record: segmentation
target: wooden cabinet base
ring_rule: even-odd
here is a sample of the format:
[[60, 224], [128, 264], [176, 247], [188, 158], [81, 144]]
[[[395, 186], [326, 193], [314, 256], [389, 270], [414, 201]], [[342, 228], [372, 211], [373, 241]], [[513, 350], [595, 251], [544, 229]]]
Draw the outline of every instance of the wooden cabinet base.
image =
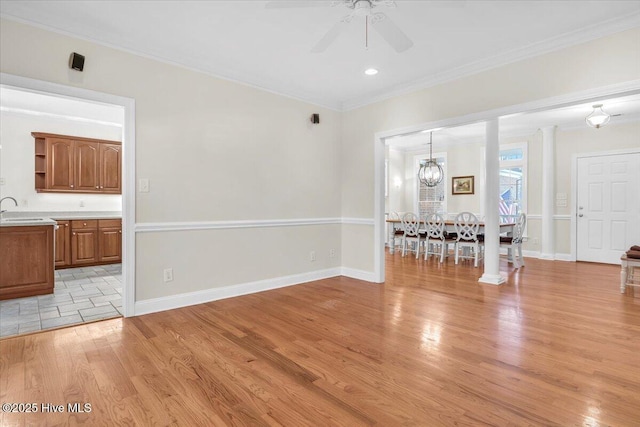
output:
[[87, 267], [99, 266], [122, 263], [120, 262], [122, 261], [103, 261], [99, 262], [90, 262], [73, 265], [56, 266], [54, 270], [60, 270], [76, 268]]
[[68, 247], [68, 257], [63, 261], [57, 262], [63, 259], [63, 247], [56, 247], [56, 269], [60, 269], [121, 263], [122, 247], [122, 232], [121, 219], [81, 219], [65, 220], [56, 218], [59, 227], [56, 233], [56, 242], [62, 242], [66, 238], [70, 243]]
[[0, 300], [18, 298], [53, 293], [54, 283], [54, 256], [53, 252], [54, 244], [54, 226], [13, 226], [11, 227], [0, 227]]

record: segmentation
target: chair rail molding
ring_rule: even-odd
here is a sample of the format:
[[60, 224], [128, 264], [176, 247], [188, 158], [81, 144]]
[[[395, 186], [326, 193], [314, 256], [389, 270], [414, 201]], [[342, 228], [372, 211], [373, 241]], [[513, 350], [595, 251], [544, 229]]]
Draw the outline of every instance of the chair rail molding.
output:
[[201, 230], [228, 229], [260, 228], [302, 226], [317, 225], [349, 224], [373, 226], [375, 221], [371, 218], [352, 218], [329, 217], [325, 218], [305, 218], [283, 219], [255, 220], [236, 220], [214, 221], [151, 222], [147, 223], [137, 223], [135, 227], [135, 232], [139, 233], [150, 232], [176, 231]]

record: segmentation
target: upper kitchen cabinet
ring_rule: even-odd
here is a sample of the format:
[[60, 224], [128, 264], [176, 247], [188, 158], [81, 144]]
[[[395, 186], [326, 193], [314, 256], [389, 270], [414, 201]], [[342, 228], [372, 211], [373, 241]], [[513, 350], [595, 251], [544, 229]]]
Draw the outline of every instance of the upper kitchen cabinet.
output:
[[100, 188], [102, 192], [109, 193], [114, 193], [121, 194], [121, 176], [122, 154], [122, 147], [120, 143], [101, 143], [100, 146], [99, 160], [100, 168]]
[[35, 189], [39, 192], [64, 192], [121, 194], [121, 158], [122, 148], [120, 142], [44, 133], [32, 132], [35, 142]]
[[99, 164], [100, 143], [96, 142], [80, 141], [74, 141], [74, 165], [75, 169], [74, 176], [74, 187], [76, 191], [89, 192], [98, 191], [100, 188], [99, 176], [100, 178], [99, 170], [100, 162]]

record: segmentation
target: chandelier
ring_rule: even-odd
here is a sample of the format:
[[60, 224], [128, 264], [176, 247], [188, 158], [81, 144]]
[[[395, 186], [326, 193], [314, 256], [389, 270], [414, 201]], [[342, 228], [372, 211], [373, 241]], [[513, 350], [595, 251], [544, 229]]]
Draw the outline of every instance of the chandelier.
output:
[[432, 156], [432, 132], [430, 132], [429, 153], [429, 160], [423, 163], [421, 162], [420, 168], [418, 172], [418, 178], [421, 183], [428, 187], [434, 187], [438, 185], [443, 180], [444, 176], [443, 169]]

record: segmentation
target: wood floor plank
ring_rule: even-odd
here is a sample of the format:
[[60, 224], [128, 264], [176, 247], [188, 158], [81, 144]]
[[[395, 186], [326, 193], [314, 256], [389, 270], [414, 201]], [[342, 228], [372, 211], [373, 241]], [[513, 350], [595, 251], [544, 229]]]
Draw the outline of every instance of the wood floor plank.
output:
[[483, 271], [466, 261], [458, 265], [386, 254], [387, 277], [385, 284], [372, 284], [343, 276], [134, 318], [118, 319], [0, 340], [0, 398], [3, 402], [60, 404], [90, 402], [92, 412], [43, 414], [0, 413], [0, 425], [61, 425], [344, 426], [558, 426], [581, 425], [638, 426], [640, 412], [640, 292], [631, 288], [619, 294], [619, 266], [526, 259], [526, 267], [516, 270], [501, 260], [508, 282], [498, 287], [477, 283]]

